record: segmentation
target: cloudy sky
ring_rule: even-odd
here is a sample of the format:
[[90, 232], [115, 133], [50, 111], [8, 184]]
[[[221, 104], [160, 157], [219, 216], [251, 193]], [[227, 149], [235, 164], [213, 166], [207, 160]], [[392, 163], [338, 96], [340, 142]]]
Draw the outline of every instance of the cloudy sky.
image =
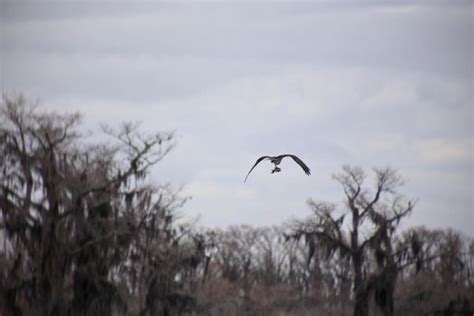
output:
[[[141, 121], [146, 129], [156, 131], [176, 130], [178, 144], [175, 150], [153, 172], [154, 181], [183, 185], [192, 199], [181, 212], [186, 216], [199, 216], [202, 225], [219, 226], [246, 223], [257, 225], [278, 224], [291, 217], [308, 216], [307, 197], [341, 203], [343, 199], [341, 187], [330, 178], [345, 164], [360, 166], [370, 172], [372, 167], [393, 166], [407, 179], [402, 192], [419, 201], [407, 224], [434, 227], [452, 227], [473, 235], [473, 1], [387, 1], [261, 2], [235, 1], [158, 3], [150, 1], [17, 1], [1, 0], [1, 87], [4, 92], [22, 92], [49, 108], [68, 111], [79, 110], [91, 126], [103, 121], [113, 124], [126, 120]], [[309, 178], [291, 161], [282, 161], [282, 174], [270, 175], [270, 163], [259, 165], [244, 184], [242, 180], [259, 155], [287, 153], [297, 153], [314, 172]]]

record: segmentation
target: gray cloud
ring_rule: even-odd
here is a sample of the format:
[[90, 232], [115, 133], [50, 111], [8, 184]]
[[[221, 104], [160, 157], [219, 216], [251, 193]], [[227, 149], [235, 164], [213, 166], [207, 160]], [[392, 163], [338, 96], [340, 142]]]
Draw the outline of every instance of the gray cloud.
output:
[[[240, 223], [269, 224], [279, 223], [291, 216], [308, 214], [304, 201], [309, 197], [337, 202], [342, 200], [341, 192], [330, 176], [346, 162], [367, 168], [389, 165], [399, 169], [408, 180], [404, 193], [421, 199], [409, 223], [434, 226], [449, 225], [470, 233], [473, 223], [472, 142], [472, 46], [473, 12], [471, 2], [405, 2], [374, 4], [367, 2], [358, 5], [343, 1], [320, 4], [310, 3], [203, 3], [155, 4], [151, 2], [6, 2], [2, 3], [2, 89], [22, 91], [33, 97], [39, 97], [48, 107], [60, 110], [81, 110], [92, 123], [101, 121], [140, 120], [148, 130], [177, 130], [179, 145], [152, 175], [156, 180], [186, 185], [186, 191], [194, 197], [182, 212], [191, 215], [201, 214], [203, 224], [224, 225]], [[270, 176], [267, 164], [259, 167], [244, 186], [243, 178], [258, 155], [295, 151], [311, 166], [314, 175], [307, 177], [290, 162], [283, 164], [284, 173]]]

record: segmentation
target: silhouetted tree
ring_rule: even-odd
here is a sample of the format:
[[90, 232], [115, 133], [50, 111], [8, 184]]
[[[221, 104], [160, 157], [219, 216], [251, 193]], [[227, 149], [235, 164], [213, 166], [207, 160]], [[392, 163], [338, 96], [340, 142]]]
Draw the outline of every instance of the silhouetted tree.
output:
[[[116, 130], [103, 126], [103, 130], [109, 138], [106, 142], [93, 144], [80, 133], [81, 115], [43, 112], [36, 106], [30, 105], [23, 96], [9, 97], [4, 95], [0, 107], [0, 233], [2, 244], [0, 249], [1, 273], [0, 294], [13, 314], [58, 315], [110, 314], [115, 311], [126, 311], [128, 307], [126, 299], [136, 286], [134, 277], [147, 277], [153, 284], [159, 271], [171, 270], [169, 278], [174, 278], [175, 265], [187, 265], [180, 259], [169, 260], [180, 250], [174, 226], [174, 209], [183, 201], [170, 188], [147, 185], [145, 180], [150, 168], [166, 156], [173, 146], [173, 135], [160, 133], [147, 135], [139, 130], [136, 124], [126, 123]], [[161, 293], [153, 292], [149, 283], [142, 283], [147, 289], [147, 307], [157, 300], [166, 305]]]
[[305, 236], [308, 241], [310, 256], [314, 255], [316, 239], [325, 248], [329, 256], [337, 253], [351, 262], [354, 299], [354, 316], [368, 315], [369, 311], [386, 315], [392, 315], [394, 311], [393, 302], [393, 295], [398, 272], [397, 254], [393, 248], [394, 234], [401, 219], [410, 213], [413, 208], [413, 201], [407, 199], [397, 193], [397, 189], [402, 183], [401, 179], [392, 168], [374, 169], [375, 177], [375, 188], [371, 190], [363, 186], [366, 176], [362, 169], [344, 166], [342, 172], [335, 175], [334, 179], [340, 183], [345, 194], [346, 206], [345, 211], [337, 212], [334, 204], [310, 200], [309, 205], [314, 213], [306, 220], [294, 222], [293, 229], [293, 237]]
[[399, 314], [409, 315], [432, 314], [444, 314], [449, 313], [465, 315], [472, 313], [474, 298], [474, 279], [472, 262], [474, 261], [473, 240], [461, 234], [450, 229], [441, 230], [439, 229], [431, 230], [424, 227], [417, 227], [404, 232], [400, 237], [399, 248], [408, 252], [407, 256], [412, 258], [415, 264], [410, 265], [400, 273], [399, 281], [397, 286], [396, 293], [398, 303], [396, 309]]

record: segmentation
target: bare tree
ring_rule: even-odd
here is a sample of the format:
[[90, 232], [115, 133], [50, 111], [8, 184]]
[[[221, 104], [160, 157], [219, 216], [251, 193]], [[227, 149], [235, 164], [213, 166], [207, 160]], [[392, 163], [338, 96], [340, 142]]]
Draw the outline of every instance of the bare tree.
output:
[[[142, 263], [140, 269], [156, 270], [163, 266], [145, 266], [153, 245], [157, 260], [165, 260], [163, 254], [177, 248], [173, 211], [183, 200], [172, 190], [166, 187], [149, 185], [145, 181], [150, 168], [166, 156], [173, 147], [173, 134], [160, 133], [147, 135], [139, 130], [137, 124], [126, 123], [116, 130], [105, 126], [103, 130], [109, 138], [106, 143], [91, 144], [80, 132], [81, 115], [77, 114], [62, 114], [43, 112], [20, 96], [11, 97], [3, 96], [0, 108], [0, 233], [2, 244], [0, 249], [1, 273], [0, 294], [13, 314], [59, 315], [72, 314], [110, 314], [116, 309], [126, 311], [129, 307], [125, 299], [133, 288], [133, 273], [120, 273], [135, 260]], [[150, 300], [161, 300], [148, 292]]]
[[424, 227], [417, 227], [404, 232], [399, 239], [399, 249], [408, 252], [407, 256], [414, 259], [415, 264], [409, 266], [400, 273], [399, 280], [396, 291], [397, 305], [396, 309], [398, 314], [410, 315], [431, 314], [456, 315], [471, 315], [474, 307], [474, 280], [472, 263], [474, 259], [474, 253], [472, 247], [474, 240], [450, 229], [441, 230], [439, 229], [431, 230]]
[[[329, 256], [337, 253], [351, 262], [353, 272], [352, 277], [354, 300], [354, 316], [368, 315], [369, 311], [374, 314], [392, 315], [394, 310], [393, 303], [393, 294], [398, 271], [397, 255], [393, 248], [393, 240], [396, 229], [401, 219], [412, 211], [414, 203], [396, 192], [398, 187], [402, 184], [402, 180], [394, 170], [389, 168], [381, 169], [374, 169], [375, 177], [375, 187], [372, 191], [363, 186], [367, 175], [359, 168], [344, 166], [342, 172], [335, 175], [334, 179], [340, 183], [345, 195], [345, 210], [338, 213], [334, 204], [322, 202], [308, 201], [314, 215], [303, 221], [297, 220], [293, 225], [293, 236], [298, 238], [302, 235], [309, 239], [313, 238], [319, 241], [319, 245], [324, 246]], [[309, 247], [310, 255], [315, 254], [315, 244], [310, 242]]]

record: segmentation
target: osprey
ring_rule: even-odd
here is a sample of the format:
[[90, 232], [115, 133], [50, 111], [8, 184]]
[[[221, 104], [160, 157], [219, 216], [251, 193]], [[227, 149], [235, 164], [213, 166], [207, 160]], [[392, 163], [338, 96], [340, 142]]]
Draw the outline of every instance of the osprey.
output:
[[287, 157], [291, 157], [304, 171], [306, 175], [310, 175], [311, 173], [309, 168], [301, 159], [294, 155], [288, 154], [282, 154], [284, 155], [274, 156], [275, 157], [269, 156], [263, 156], [257, 159], [256, 163], [253, 166], [248, 173], [244, 181], [245, 183], [251, 171], [261, 162], [261, 161], [266, 159], [270, 160], [270, 162], [274, 164], [275, 168], [271, 171], [272, 174], [276, 172], [280, 172], [282, 170], [278, 166], [281, 162], [283, 158]]

